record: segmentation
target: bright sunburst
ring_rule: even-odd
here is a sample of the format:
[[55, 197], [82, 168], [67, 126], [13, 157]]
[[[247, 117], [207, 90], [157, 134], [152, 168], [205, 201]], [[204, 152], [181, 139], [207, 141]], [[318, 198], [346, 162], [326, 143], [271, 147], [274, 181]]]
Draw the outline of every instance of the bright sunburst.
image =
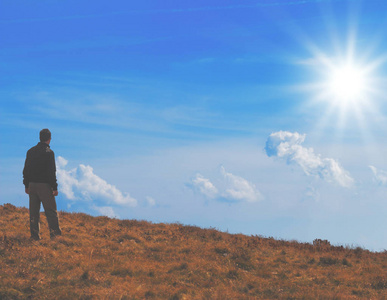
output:
[[365, 118], [366, 114], [377, 116], [379, 111], [376, 108], [376, 99], [383, 97], [383, 92], [376, 73], [378, 68], [386, 62], [385, 57], [380, 57], [373, 60], [368, 60], [363, 56], [359, 59], [354, 48], [354, 41], [347, 44], [347, 52], [331, 57], [325, 54], [315, 46], [313, 50], [314, 58], [306, 62], [314, 69], [316, 75], [314, 83], [313, 81], [303, 87], [313, 94], [309, 104], [317, 103], [321, 108], [326, 107], [321, 112], [320, 126], [329, 125], [336, 116], [338, 125], [341, 129], [349, 121], [357, 121], [360, 126], [364, 126]]
[[327, 83], [329, 92], [333, 98], [333, 101], [337, 101], [342, 104], [347, 104], [357, 102], [367, 97], [367, 90], [369, 90], [367, 74], [365, 69], [352, 63], [346, 63], [346, 64], [335, 67], [331, 71], [330, 77]]

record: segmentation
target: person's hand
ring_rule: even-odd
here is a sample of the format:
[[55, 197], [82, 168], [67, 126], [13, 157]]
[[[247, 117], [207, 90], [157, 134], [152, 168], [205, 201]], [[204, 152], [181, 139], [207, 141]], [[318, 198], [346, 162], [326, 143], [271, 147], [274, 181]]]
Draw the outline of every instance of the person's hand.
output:
[[54, 190], [53, 192], [53, 196], [58, 196], [58, 190]]
[[25, 193], [28, 194], [29, 194], [29, 188], [25, 188]]

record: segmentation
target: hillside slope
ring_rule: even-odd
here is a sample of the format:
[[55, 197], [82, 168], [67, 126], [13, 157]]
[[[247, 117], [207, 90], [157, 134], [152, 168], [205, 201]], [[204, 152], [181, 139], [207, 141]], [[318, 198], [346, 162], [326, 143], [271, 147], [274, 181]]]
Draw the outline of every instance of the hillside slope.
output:
[[110, 219], [106, 217], [92, 217], [85, 214], [59, 212], [63, 236], [50, 241], [45, 217], [42, 213], [42, 241], [30, 241], [29, 235], [28, 209], [5, 204], [0, 209], [0, 299], [284, 299], [387, 299], [387, 253], [373, 253], [360, 248], [353, 249], [331, 246], [323, 241], [310, 244], [282, 241], [262, 237], [223, 233], [213, 229], [206, 229], [178, 224], [154, 224], [142, 221]]

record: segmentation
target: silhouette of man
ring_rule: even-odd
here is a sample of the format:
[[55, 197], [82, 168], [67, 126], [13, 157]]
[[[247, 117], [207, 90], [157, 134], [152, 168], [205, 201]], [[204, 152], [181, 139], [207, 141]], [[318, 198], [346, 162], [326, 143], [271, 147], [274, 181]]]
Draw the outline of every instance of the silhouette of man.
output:
[[40, 240], [40, 206], [42, 202], [48, 223], [50, 232], [50, 237], [53, 238], [58, 235], [61, 235], [61, 230], [59, 226], [59, 222], [55, 197], [58, 195], [56, 173], [55, 156], [49, 145], [51, 141], [51, 132], [47, 129], [42, 129], [40, 132], [40, 142], [35, 146], [28, 150], [23, 171], [23, 183], [25, 186], [25, 191], [29, 196], [30, 228], [31, 234], [31, 238], [35, 240]]

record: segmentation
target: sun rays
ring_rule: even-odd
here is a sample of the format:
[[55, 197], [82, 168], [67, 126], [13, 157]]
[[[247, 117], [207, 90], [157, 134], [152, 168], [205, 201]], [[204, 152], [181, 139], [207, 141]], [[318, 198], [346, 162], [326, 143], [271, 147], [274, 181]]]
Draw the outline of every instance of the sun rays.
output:
[[386, 79], [381, 76], [381, 68], [387, 62], [386, 56], [382, 56], [371, 58], [370, 53], [370, 49], [365, 49], [364, 54], [360, 53], [356, 48], [356, 34], [351, 34], [342, 50], [335, 53], [325, 54], [323, 50], [315, 46], [308, 48], [314, 57], [303, 63], [308, 66], [313, 75], [313, 80], [302, 86], [302, 90], [309, 94], [309, 99], [306, 104], [309, 109], [318, 108], [318, 116], [316, 119], [317, 132], [333, 126], [338, 135], [347, 129], [352, 129], [356, 126], [362, 133], [362, 135], [367, 135], [368, 127], [378, 120], [385, 120], [379, 109], [379, 104], [386, 99], [384, 89]]

